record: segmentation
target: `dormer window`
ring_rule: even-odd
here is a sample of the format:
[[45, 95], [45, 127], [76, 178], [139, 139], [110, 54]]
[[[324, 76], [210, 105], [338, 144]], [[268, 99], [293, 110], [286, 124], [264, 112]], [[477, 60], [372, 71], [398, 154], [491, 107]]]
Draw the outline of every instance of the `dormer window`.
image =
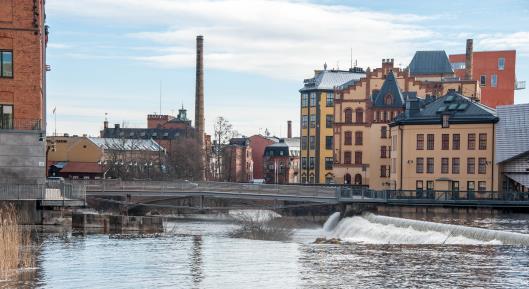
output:
[[393, 96], [391, 94], [387, 94], [384, 98], [384, 104], [387, 105], [392, 105], [393, 103]]
[[443, 114], [442, 117], [442, 128], [448, 128], [449, 126], [449, 119], [450, 115], [448, 114]]

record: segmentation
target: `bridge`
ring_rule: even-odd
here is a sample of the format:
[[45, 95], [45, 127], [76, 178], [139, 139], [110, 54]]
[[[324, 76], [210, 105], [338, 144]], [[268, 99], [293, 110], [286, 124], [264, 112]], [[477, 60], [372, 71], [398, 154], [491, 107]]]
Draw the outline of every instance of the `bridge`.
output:
[[81, 184], [60, 182], [56, 181], [50, 181], [43, 184], [0, 184], [0, 201], [37, 201], [42, 207], [81, 207], [86, 205], [85, 199], [86, 195], [85, 186]]
[[360, 186], [328, 185], [284, 185], [237, 183], [209, 182], [190, 182], [186, 181], [174, 182], [140, 181], [100, 180], [93, 180], [89, 181], [81, 181], [85, 186], [87, 196], [100, 197], [118, 196], [125, 197], [154, 197], [170, 199], [175, 198], [199, 196], [217, 198], [259, 200], [272, 200], [314, 204], [330, 205], [343, 204], [373, 204], [403, 206], [471, 207], [512, 208], [529, 208], [529, 192], [480, 192], [460, 191], [384, 190], [372, 190], [366, 187]]

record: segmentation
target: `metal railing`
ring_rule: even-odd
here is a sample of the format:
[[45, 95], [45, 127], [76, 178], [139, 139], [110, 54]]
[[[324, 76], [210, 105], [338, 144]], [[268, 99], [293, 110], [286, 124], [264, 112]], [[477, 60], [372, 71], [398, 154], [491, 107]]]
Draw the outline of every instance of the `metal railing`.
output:
[[15, 118], [17, 119], [4, 119], [0, 120], [0, 130], [34, 130], [39, 130], [43, 129], [41, 124], [43, 122], [39, 119], [21, 119]]
[[521, 90], [526, 88], [526, 81], [516, 81], [515, 84], [515, 90]]
[[76, 184], [60, 182], [49, 182], [45, 184], [0, 184], [0, 200], [41, 200], [58, 201], [81, 200], [85, 200], [86, 194], [86, 187], [82, 184]]

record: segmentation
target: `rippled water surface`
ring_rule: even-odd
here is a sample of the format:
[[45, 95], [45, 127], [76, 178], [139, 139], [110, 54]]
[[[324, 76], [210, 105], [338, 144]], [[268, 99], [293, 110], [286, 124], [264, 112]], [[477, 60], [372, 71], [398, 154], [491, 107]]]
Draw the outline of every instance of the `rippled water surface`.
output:
[[[231, 223], [202, 221], [179, 221], [169, 225], [175, 229], [169, 234], [154, 238], [113, 239], [106, 235], [73, 235], [69, 233], [45, 233], [37, 263], [38, 267], [31, 279], [19, 284], [2, 284], [5, 288], [13, 286], [47, 288], [366, 288], [370, 287], [399, 288], [422, 287], [451, 288], [457, 287], [524, 288], [529, 287], [529, 248], [521, 246], [475, 245], [433, 245], [429, 244], [411, 245], [366, 244], [324, 245], [312, 244], [315, 238], [324, 234], [323, 230], [317, 227], [310, 227], [297, 230], [291, 242], [260, 241], [229, 238], [228, 233], [236, 227]], [[528, 233], [528, 218], [525, 214], [508, 216], [467, 218], [441, 217], [433, 219], [440, 222]]]

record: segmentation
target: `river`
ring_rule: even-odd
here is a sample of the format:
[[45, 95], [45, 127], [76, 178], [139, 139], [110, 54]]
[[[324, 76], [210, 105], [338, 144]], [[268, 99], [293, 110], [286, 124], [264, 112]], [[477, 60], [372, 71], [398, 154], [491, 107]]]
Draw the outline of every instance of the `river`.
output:
[[[264, 241], [230, 238], [229, 234], [237, 226], [229, 222], [201, 220], [179, 220], [168, 224], [168, 233], [149, 238], [115, 238], [100, 234], [75, 234], [69, 231], [55, 232], [47, 231], [41, 234], [41, 246], [37, 259], [37, 268], [32, 270], [31, 277], [17, 283], [0, 283], [2, 287], [55, 288], [369, 288], [403, 288], [418, 287], [451, 288], [459, 287], [522, 288], [529, 287], [529, 252], [527, 246], [498, 245], [499, 243], [446, 235], [441, 232], [424, 232], [398, 226], [376, 224], [355, 216], [359, 219], [345, 219], [325, 232], [320, 225], [306, 226], [296, 229], [291, 242]], [[430, 221], [529, 234], [529, 215], [499, 215], [463, 217], [457, 216], [411, 217]], [[355, 243], [336, 245], [312, 244], [317, 237], [338, 235]]]

